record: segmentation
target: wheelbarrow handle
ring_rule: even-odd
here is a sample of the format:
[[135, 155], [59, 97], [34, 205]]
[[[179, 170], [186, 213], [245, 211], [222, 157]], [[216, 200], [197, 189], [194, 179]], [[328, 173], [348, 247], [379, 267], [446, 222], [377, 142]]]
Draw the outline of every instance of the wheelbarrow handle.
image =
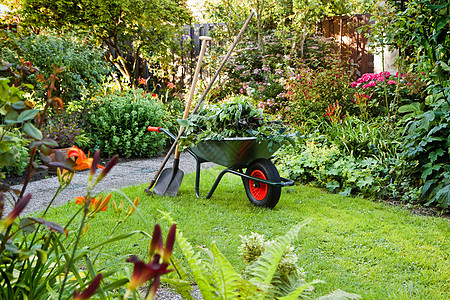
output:
[[163, 127], [156, 127], [148, 126], [147, 131], [152, 132], [156, 132], [161, 133], [161, 128]]

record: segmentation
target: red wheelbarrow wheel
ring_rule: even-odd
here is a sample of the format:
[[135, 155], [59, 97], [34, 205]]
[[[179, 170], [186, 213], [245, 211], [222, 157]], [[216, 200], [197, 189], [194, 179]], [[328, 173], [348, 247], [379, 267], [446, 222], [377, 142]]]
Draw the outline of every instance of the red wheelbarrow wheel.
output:
[[[243, 178], [244, 185], [247, 196], [251, 203], [256, 206], [260, 206], [272, 208], [275, 207], [279, 200], [281, 193], [281, 187], [270, 185], [249, 179]], [[274, 182], [281, 182], [280, 176], [274, 164], [270, 161], [266, 159], [257, 159], [250, 164], [246, 171], [246, 175]]]

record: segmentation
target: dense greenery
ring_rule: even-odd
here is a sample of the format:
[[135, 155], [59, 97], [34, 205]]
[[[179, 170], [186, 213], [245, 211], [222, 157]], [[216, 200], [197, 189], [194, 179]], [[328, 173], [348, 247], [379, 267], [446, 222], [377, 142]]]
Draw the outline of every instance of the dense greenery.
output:
[[[113, 64], [130, 85], [134, 87], [138, 86], [138, 74], [141, 58], [150, 59], [158, 63], [160, 68], [166, 70], [172, 58], [171, 49], [175, 49], [174, 34], [178, 32], [178, 27], [190, 22], [190, 13], [184, 0], [168, 0], [148, 1], [126, 0], [92, 1], [87, 1], [76, 3], [64, 1], [44, 0], [24, 0], [22, 13], [24, 18], [24, 22], [35, 28], [51, 28], [59, 31], [70, 30], [75, 30], [89, 35], [91, 39], [109, 50], [106, 59]], [[131, 59], [129, 64], [126, 60]], [[159, 70], [155, 70], [156, 75]]]
[[[295, 146], [280, 154], [280, 163], [284, 164], [293, 178], [301, 179], [305, 182], [313, 181], [319, 185], [344, 194], [354, 193], [436, 205], [445, 208], [449, 206], [448, 171], [450, 167], [446, 158], [449, 152], [447, 120], [449, 97], [449, 74], [448, 1], [415, 0], [406, 2], [404, 11], [392, 3], [377, 1], [365, 8], [374, 12], [374, 22], [364, 27], [371, 30], [370, 45], [380, 49], [392, 44], [399, 47], [398, 73], [363, 74], [360, 78], [355, 78], [350, 67], [341, 62], [333, 43], [312, 35], [313, 24], [306, 22], [327, 14], [322, 8], [309, 10], [303, 14], [301, 8], [308, 3], [301, 1], [286, 1], [284, 6], [270, 2], [254, 1], [240, 8], [233, 6], [233, 2], [219, 2], [218, 8], [230, 7], [241, 15], [251, 7], [259, 7], [263, 13], [250, 35], [231, 62], [224, 77], [224, 83], [215, 90], [215, 101], [230, 94], [240, 93], [252, 96], [260, 107], [300, 131], [305, 136]], [[236, 16], [222, 16], [211, 11], [211, 17], [225, 21]], [[295, 21], [294, 15], [305, 21], [301, 24]]]
[[165, 136], [155, 133], [150, 133], [145, 130], [149, 126], [158, 126], [171, 128], [172, 125], [167, 117], [167, 112], [162, 103], [153, 98], [151, 94], [146, 94], [141, 90], [130, 90], [124, 93], [117, 93], [96, 98], [90, 107], [86, 109], [83, 115], [85, 122], [85, 129], [87, 134], [93, 142], [92, 148], [101, 150], [103, 154], [110, 156], [117, 153], [120, 157], [150, 157], [160, 154], [165, 144]]
[[[6, 39], [2, 40], [3, 48], [0, 53], [0, 58], [11, 63], [15, 66], [20, 67], [21, 65], [20, 61], [31, 62], [36, 69], [47, 78], [53, 71], [53, 66], [62, 67], [66, 70], [59, 75], [59, 81], [55, 93], [66, 103], [89, 99], [97, 93], [102, 90], [102, 85], [110, 71], [105, 61], [101, 50], [89, 43], [70, 34], [59, 36], [53, 33], [41, 34], [32, 34], [9, 32], [5, 33]], [[37, 85], [36, 78], [30, 76], [29, 79], [33, 85]], [[36, 98], [43, 100], [45, 95], [37, 93]]]

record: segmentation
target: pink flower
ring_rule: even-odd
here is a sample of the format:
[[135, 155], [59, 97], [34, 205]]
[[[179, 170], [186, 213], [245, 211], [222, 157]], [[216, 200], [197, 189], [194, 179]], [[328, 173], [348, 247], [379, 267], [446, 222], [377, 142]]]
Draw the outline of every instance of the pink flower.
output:
[[[370, 87], [373, 87], [377, 85], [377, 82], [373, 80], [371, 82], [370, 80], [367, 84], [363, 86], [363, 89]], [[364, 87], [365, 86], [367, 87]]]
[[398, 84], [397, 83], [397, 82], [393, 80], [389, 80], [388, 79], [387, 84], [392, 85]]
[[358, 86], [358, 82], [354, 81], [356, 82], [353, 82], [349, 85], [352, 87], [357, 87]]

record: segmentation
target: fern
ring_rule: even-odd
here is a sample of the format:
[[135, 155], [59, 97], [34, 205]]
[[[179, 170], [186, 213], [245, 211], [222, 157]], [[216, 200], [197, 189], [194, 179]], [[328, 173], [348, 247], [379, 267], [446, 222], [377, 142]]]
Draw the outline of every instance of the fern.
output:
[[246, 299], [248, 295], [255, 291], [255, 287], [250, 284], [243, 279], [240, 274], [235, 271], [230, 263], [217, 248], [213, 241], [211, 248], [212, 254], [214, 255], [215, 261], [214, 268], [216, 276], [216, 281], [218, 285], [220, 294], [222, 299]]
[[177, 231], [176, 240], [183, 253], [186, 258], [193, 275], [198, 286], [202, 294], [205, 299], [211, 299], [215, 298], [215, 287], [210, 284], [212, 281], [209, 275], [210, 273], [207, 267], [202, 260], [200, 256], [199, 252], [195, 252], [192, 246], [183, 236], [181, 232]]
[[[310, 221], [305, 221], [295, 225], [283, 236], [279, 237], [250, 265], [244, 270], [245, 278], [236, 272], [230, 263], [223, 255], [213, 242], [210, 250], [201, 248], [202, 252], [206, 254], [207, 258], [201, 257], [201, 251], [195, 251], [191, 244], [184, 238], [181, 232], [177, 230], [176, 240], [191, 270], [196, 283], [204, 299], [222, 299], [226, 300], [241, 299], [264, 300], [264, 299], [295, 300], [310, 293], [314, 288], [313, 284], [322, 283], [318, 280], [307, 283], [303, 279], [303, 274], [299, 269], [293, 274], [281, 274], [277, 271], [278, 265], [286, 249], [297, 236], [302, 227]], [[172, 285], [184, 299], [193, 299], [190, 293], [191, 288], [186, 270], [174, 260], [172, 264], [180, 279], [171, 278], [163, 280]], [[326, 296], [332, 298], [320, 298], [321, 300], [330, 299], [358, 299], [359, 295], [351, 294], [338, 290]], [[167, 213], [163, 213], [169, 222], [174, 223]]]
[[162, 281], [168, 284], [173, 287], [178, 294], [182, 296], [183, 299], [190, 300], [194, 300], [194, 299], [191, 294], [192, 289], [192, 285], [190, 281], [174, 278], [163, 278]]
[[293, 226], [286, 235], [277, 238], [274, 242], [256, 261], [246, 268], [245, 273], [250, 282], [259, 288], [262, 292], [259, 296], [260, 299], [264, 299], [269, 294], [275, 292], [270, 290], [273, 287], [271, 283], [274, 278], [279, 263], [286, 249], [297, 236], [301, 228], [306, 225], [310, 221], [305, 221]]

